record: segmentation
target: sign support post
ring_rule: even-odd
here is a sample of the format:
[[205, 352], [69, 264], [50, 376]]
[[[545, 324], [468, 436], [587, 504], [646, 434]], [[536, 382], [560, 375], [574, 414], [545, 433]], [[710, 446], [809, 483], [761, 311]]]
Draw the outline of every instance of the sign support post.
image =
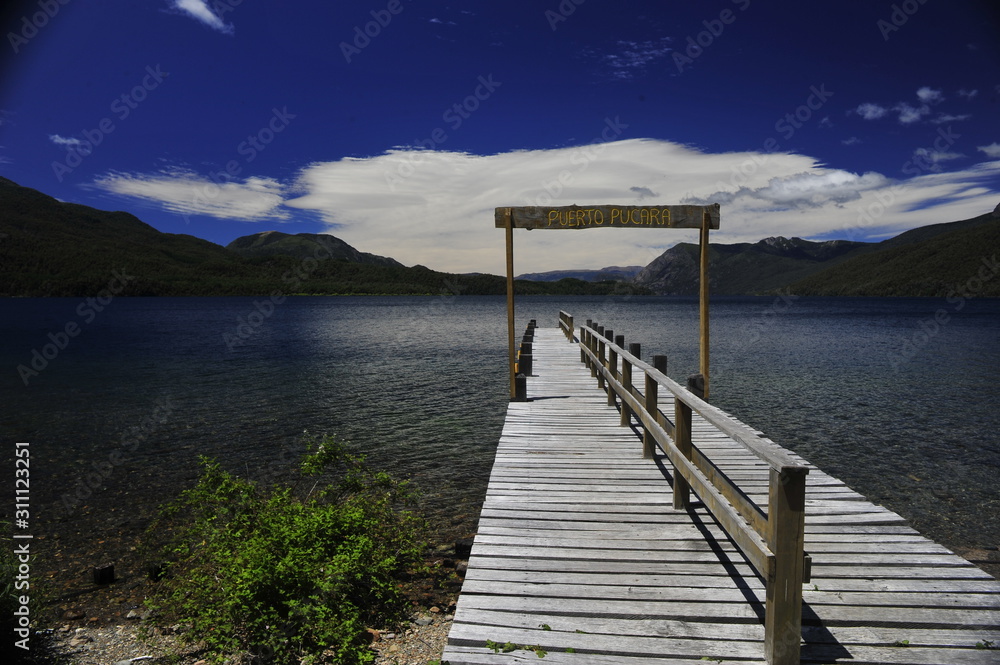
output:
[[[508, 341], [509, 371], [509, 383], [510, 399], [514, 401], [516, 394], [516, 357], [515, 353], [514, 288], [513, 259], [513, 220], [508, 207], [506, 218], [506, 228], [505, 232], [506, 238], [507, 305]], [[500, 209], [498, 207], [497, 215]]]
[[708, 401], [709, 395], [709, 287], [708, 271], [709, 249], [709, 230], [711, 221], [708, 211], [705, 210], [701, 226], [699, 242], [700, 246], [700, 274], [699, 278], [700, 302], [700, 327], [699, 356], [699, 369], [704, 381], [703, 398]]

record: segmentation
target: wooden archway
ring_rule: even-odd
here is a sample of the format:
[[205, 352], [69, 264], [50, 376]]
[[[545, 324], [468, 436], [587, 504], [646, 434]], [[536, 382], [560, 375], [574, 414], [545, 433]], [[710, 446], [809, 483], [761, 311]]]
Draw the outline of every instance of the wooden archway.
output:
[[495, 212], [495, 227], [506, 229], [506, 254], [509, 366], [511, 399], [515, 398], [515, 345], [513, 251], [513, 228], [561, 230], [597, 228], [627, 228], [642, 229], [699, 228], [700, 264], [699, 289], [700, 311], [699, 370], [704, 378], [704, 398], [709, 397], [709, 312], [708, 257], [709, 231], [720, 227], [720, 204], [704, 205], [621, 206], [613, 205], [547, 207], [532, 206], [514, 207], [496, 207]]

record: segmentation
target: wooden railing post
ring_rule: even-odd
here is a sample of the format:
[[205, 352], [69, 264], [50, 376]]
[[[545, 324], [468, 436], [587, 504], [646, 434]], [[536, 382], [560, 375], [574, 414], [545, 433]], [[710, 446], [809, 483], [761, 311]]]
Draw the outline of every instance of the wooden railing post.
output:
[[800, 661], [802, 590], [804, 571], [804, 512], [806, 468], [797, 467], [770, 470], [767, 546], [775, 556], [774, 568], [766, 586], [765, 627], [765, 658], [770, 665], [797, 665]]
[[[631, 394], [633, 389], [632, 378], [633, 367], [631, 362], [622, 357], [622, 383], [627, 393]], [[621, 406], [621, 418], [620, 422], [621, 426], [629, 426], [631, 423], [631, 410], [623, 400]], [[641, 347], [640, 343], [634, 342], [629, 344], [628, 350], [631, 355], [640, 358]]]
[[[620, 382], [622, 379], [622, 374], [618, 368], [618, 353], [612, 348], [610, 364], [613, 376]], [[624, 335], [616, 335], [613, 340], [614, 344], [619, 348], [624, 348]], [[615, 406], [615, 392], [609, 385], [608, 398], [608, 406]], [[625, 358], [621, 357], [622, 367], [624, 367]], [[622, 400], [622, 407], [626, 403]]]
[[[605, 366], [610, 372], [612, 377], [616, 376], [617, 368], [617, 353], [612, 346], [606, 344], [608, 352], [608, 357]], [[607, 406], [615, 406], [615, 392], [611, 383], [606, 383], [606, 388], [608, 399]], [[604, 332], [604, 338], [613, 344], [614, 334], [613, 329], [606, 329]]]
[[689, 376], [687, 380], [687, 389], [701, 399], [705, 399], [705, 383], [704, 374], [698, 373]]
[[515, 377], [515, 395], [513, 401], [518, 402], [527, 402], [526, 391], [527, 384], [526, 377], [523, 373], [518, 373]]
[[529, 341], [523, 341], [520, 347], [518, 366], [518, 372], [522, 373], [526, 376], [531, 376], [533, 371], [532, 362], [533, 357], [532, 352], [533, 344]]
[[[658, 383], [647, 373], [645, 373], [645, 410], [655, 419], [658, 408]], [[643, 457], [649, 459], [654, 458], [656, 445], [654, 435], [649, 429], [644, 427], [643, 438]], [[667, 357], [664, 355], [653, 355], [653, 365], [655, 369], [665, 372], [666, 370]]]
[[561, 310], [558, 317], [560, 327], [563, 333], [571, 343], [573, 341], [574, 333], [575, 332], [572, 315], [566, 312]]
[[[588, 350], [592, 350], [592, 332], [594, 323], [591, 319], [587, 319], [586, 324], [587, 329], [583, 335], [583, 339], [584, 345]], [[586, 367], [592, 369], [592, 362], [589, 356], [581, 348], [581, 357], [584, 361]]]
[[592, 369], [592, 376], [596, 376], [598, 380], [598, 386], [601, 390], [605, 390], [605, 383], [603, 374], [599, 370], [599, 368], [605, 366], [606, 361], [605, 354], [604, 327], [597, 324], [596, 329], [597, 335], [594, 341], [597, 347], [597, 364]]
[[[690, 460], [692, 456], [692, 408], [680, 398], [675, 396], [674, 441], [677, 448], [685, 458]], [[687, 508], [690, 502], [690, 484], [675, 470], [673, 481], [673, 507], [678, 510]], [[689, 389], [692, 384], [689, 379]]]

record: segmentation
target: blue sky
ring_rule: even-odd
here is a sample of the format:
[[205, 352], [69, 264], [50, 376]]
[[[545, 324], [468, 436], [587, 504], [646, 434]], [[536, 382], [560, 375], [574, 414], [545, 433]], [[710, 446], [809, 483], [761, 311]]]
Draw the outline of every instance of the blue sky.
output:
[[[722, 222], [713, 242], [755, 241], [772, 235], [878, 240], [921, 225], [965, 219], [994, 209], [1000, 198], [1000, 12], [995, 2], [925, 0], [818, 3], [721, 0], [710, 2], [551, 0], [474, 3], [390, 0], [332, 2], [247, 0], [34, 0], [5, 9], [0, 76], [0, 175], [68, 201], [131, 213], [164, 232], [192, 234], [221, 244], [259, 231], [331, 232], [360, 249], [441, 270], [503, 272], [503, 233], [493, 227], [493, 207], [515, 205], [722, 203]], [[648, 263], [674, 242], [695, 240], [690, 231], [601, 229], [578, 233], [518, 233], [516, 272]]]

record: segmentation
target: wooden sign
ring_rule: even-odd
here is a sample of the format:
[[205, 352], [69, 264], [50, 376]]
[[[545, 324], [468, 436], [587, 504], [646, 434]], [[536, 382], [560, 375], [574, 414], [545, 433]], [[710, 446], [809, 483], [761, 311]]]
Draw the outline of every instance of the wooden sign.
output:
[[495, 209], [495, 228], [507, 228], [510, 220], [512, 228], [542, 229], [622, 228], [653, 229], [676, 228], [702, 228], [704, 219], [708, 216], [710, 229], [718, 229], [720, 222], [720, 204], [704, 205], [622, 206], [614, 205], [545, 207], [535, 206], [511, 207], [499, 207]]

